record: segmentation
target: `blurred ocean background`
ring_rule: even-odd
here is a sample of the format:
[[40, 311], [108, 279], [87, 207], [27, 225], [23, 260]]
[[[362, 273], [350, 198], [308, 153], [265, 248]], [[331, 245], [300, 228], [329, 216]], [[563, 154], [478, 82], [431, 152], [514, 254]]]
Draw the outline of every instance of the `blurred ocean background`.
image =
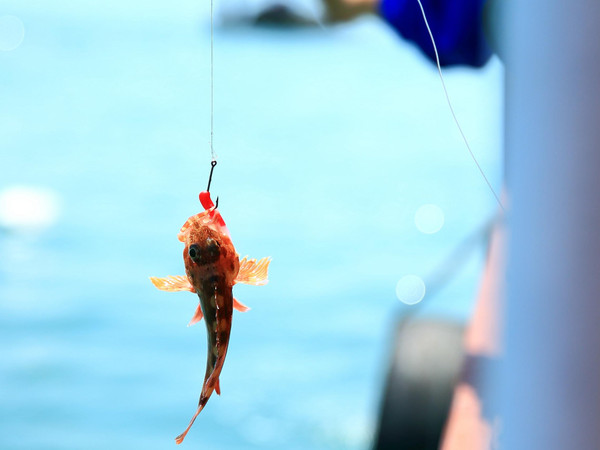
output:
[[[498, 207], [469, 156], [450, 115], [435, 67], [373, 16], [344, 26], [289, 29], [221, 25], [217, 18], [215, 30], [215, 148], [219, 157], [212, 186], [240, 256], [272, 256], [270, 282], [266, 287], [236, 286], [233, 293], [253, 310], [235, 314], [229, 353], [221, 378], [222, 396], [212, 398], [182, 445], [193, 449], [367, 449], [372, 441], [395, 320], [417, 308], [417, 314], [465, 322], [471, 311], [485, 252], [483, 242], [466, 254], [450, 281], [427, 293], [418, 306], [408, 306], [398, 280], [413, 274], [430, 287], [432, 275], [458, 244], [489, 222]], [[154, 289], [147, 277], [183, 274], [182, 246], [175, 236], [187, 218], [201, 209], [196, 195], [206, 187], [209, 164], [209, 3], [186, 0], [167, 2], [3, 1], [0, 12], [0, 449], [167, 449], [195, 412], [205, 367], [206, 341], [204, 324], [186, 328], [198, 301], [191, 293], [168, 294]], [[495, 59], [482, 70], [446, 69], [447, 87], [467, 137], [496, 190], [501, 190], [502, 65]], [[249, 7], [218, 0], [216, 9]]]

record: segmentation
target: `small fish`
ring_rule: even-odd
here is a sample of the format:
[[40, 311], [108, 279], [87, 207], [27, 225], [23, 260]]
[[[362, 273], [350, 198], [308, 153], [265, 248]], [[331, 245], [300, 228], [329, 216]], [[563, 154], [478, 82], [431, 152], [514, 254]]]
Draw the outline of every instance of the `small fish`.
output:
[[177, 238], [185, 244], [183, 255], [187, 276], [169, 276], [165, 278], [150, 277], [151, 282], [159, 289], [167, 291], [189, 291], [199, 294], [199, 304], [188, 326], [195, 324], [204, 317], [207, 330], [208, 350], [206, 372], [197, 410], [185, 431], [176, 438], [176, 444], [181, 443], [214, 391], [220, 396], [219, 377], [224, 363], [229, 341], [233, 309], [244, 312], [250, 309], [233, 298], [232, 289], [234, 284], [239, 283], [255, 285], [263, 285], [267, 283], [267, 272], [270, 261], [269, 257], [259, 260], [243, 258], [239, 260], [223, 218], [212, 201], [208, 191], [200, 193], [200, 201], [205, 211], [190, 217], [182, 227]]

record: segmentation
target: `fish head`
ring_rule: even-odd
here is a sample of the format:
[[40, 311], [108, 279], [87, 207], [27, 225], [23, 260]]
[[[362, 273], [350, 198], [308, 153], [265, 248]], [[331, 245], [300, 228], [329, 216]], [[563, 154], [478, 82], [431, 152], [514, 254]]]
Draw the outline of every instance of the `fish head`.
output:
[[206, 191], [200, 193], [199, 197], [201, 203], [206, 210], [189, 218], [179, 231], [178, 238], [181, 242], [186, 242], [187, 236], [192, 230], [205, 226], [210, 228], [219, 233], [224, 234], [230, 238], [230, 234], [220, 213], [210, 197], [210, 193]]
[[181, 228], [177, 238], [182, 242], [186, 243], [190, 234], [204, 227], [211, 229], [218, 234], [222, 234], [230, 238], [230, 234], [220, 213], [215, 207], [214, 207], [190, 217]]
[[203, 201], [206, 210], [189, 218], [182, 227], [178, 235], [178, 239], [185, 244], [183, 255], [186, 271], [191, 282], [198, 289], [197, 283], [201, 283], [210, 278], [216, 276], [223, 279], [228, 284], [232, 284], [239, 271], [239, 258], [232, 243], [229, 232], [220, 213], [213, 204]]

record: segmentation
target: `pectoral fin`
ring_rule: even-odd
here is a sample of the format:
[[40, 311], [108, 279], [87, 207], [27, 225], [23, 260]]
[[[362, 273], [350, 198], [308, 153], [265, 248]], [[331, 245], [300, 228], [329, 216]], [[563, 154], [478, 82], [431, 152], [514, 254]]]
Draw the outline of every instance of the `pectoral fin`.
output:
[[234, 298], [233, 301], [233, 307], [237, 310], [241, 312], [246, 312], [251, 309], [247, 306], [238, 301]]
[[193, 325], [203, 319], [203, 314], [200, 303], [198, 306], [196, 310], [194, 315], [189, 323], [188, 322], [188, 327]]
[[174, 292], [175, 291], [183, 291], [196, 292], [186, 276], [182, 275], [183, 276], [168, 276], [164, 278], [150, 277], [150, 279], [154, 286], [161, 290]]
[[235, 280], [235, 283], [240, 283], [254, 285], [265, 285], [268, 281], [268, 267], [271, 261], [270, 257], [266, 257], [259, 260], [253, 259], [248, 260], [245, 256], [240, 262], [240, 266], [238, 274]]

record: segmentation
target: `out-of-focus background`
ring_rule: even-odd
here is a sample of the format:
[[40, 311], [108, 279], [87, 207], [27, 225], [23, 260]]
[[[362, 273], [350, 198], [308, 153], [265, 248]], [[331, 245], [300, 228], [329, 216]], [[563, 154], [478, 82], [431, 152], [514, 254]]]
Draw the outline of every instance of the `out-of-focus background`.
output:
[[[261, 27], [230, 19], [232, 11], [253, 14], [264, 5], [223, 0], [215, 4], [215, 147], [219, 160], [212, 187], [240, 255], [274, 257], [267, 287], [236, 286], [234, 295], [253, 310], [235, 314], [229, 354], [221, 377], [222, 397], [213, 397], [183, 444], [210, 448], [365, 449], [371, 445], [379, 408], [395, 320], [407, 313], [464, 322], [471, 310], [486, 247], [483, 242], [468, 248], [460, 245], [488, 222], [498, 207], [467, 152], [448, 110], [436, 69], [375, 16], [344, 25], [296, 28]], [[186, 328], [198, 301], [189, 293], [168, 294], [154, 289], [147, 277], [183, 274], [182, 246], [175, 236], [187, 218], [201, 209], [196, 195], [206, 187], [210, 157], [209, 74], [209, 3], [187, 0], [167, 2], [113, 1], [94, 3], [65, 0], [50, 2], [6, 0], [0, 8], [0, 448], [18, 449], [169, 448], [195, 411], [204, 372], [206, 350], [204, 325]], [[498, 190], [501, 177], [501, 64], [495, 59], [482, 70], [446, 69], [446, 82], [458, 116], [483, 169]], [[320, 17], [319, 4], [297, 3], [294, 8], [307, 17]], [[465, 249], [446, 278], [444, 262], [457, 247]]]

